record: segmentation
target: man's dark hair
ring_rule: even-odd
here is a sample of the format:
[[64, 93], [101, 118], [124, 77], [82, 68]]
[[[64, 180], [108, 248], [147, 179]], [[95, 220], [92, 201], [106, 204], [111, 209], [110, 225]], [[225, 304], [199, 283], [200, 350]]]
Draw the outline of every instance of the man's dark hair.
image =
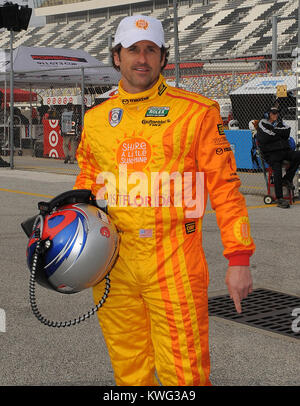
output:
[[[119, 67], [115, 65], [114, 59], [114, 55], [116, 52], [119, 56], [120, 59], [120, 54], [122, 47], [122, 45], [121, 44], [117, 44], [117, 45], [111, 48], [111, 58], [113, 67], [118, 71], [120, 71], [120, 69]], [[161, 49], [161, 61], [165, 55], [165, 60], [164, 64], [161, 69], [161, 72], [164, 72], [163, 71], [166, 66], [168, 62], [169, 52], [169, 47], [165, 47], [163, 46], [159, 49]]]

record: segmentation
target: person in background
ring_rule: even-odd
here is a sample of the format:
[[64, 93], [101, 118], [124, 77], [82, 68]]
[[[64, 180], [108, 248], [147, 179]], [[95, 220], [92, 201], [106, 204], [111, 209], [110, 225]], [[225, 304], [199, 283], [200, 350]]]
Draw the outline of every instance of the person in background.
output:
[[47, 120], [56, 120], [58, 119], [58, 115], [56, 109], [55, 110], [54, 106], [50, 106], [46, 113], [45, 113], [43, 118]]
[[43, 120], [43, 119], [45, 115], [49, 110], [49, 106], [48, 105], [44, 105], [43, 100], [41, 100], [41, 104], [38, 108], [39, 119], [39, 123], [42, 124]]
[[37, 109], [33, 107], [32, 110], [32, 124], [39, 124], [40, 120], [38, 111]]
[[76, 116], [73, 104], [72, 103], [68, 103], [65, 110], [61, 116], [61, 134], [63, 138], [63, 149], [65, 157], [64, 163], [74, 164], [77, 147], [78, 146], [76, 130]]
[[[273, 105], [265, 115], [265, 117], [259, 121], [256, 138], [260, 149], [264, 159], [272, 168], [274, 175], [274, 181], [275, 193], [277, 201], [277, 206], [281, 208], [289, 208], [290, 206], [289, 202], [283, 197], [283, 186], [290, 188], [294, 188], [293, 179], [300, 164], [300, 151], [295, 151], [291, 148], [290, 137], [291, 128], [287, 125], [283, 123], [279, 116], [279, 111], [277, 107]], [[289, 161], [289, 165], [283, 178], [282, 176], [282, 164], [284, 160]]]

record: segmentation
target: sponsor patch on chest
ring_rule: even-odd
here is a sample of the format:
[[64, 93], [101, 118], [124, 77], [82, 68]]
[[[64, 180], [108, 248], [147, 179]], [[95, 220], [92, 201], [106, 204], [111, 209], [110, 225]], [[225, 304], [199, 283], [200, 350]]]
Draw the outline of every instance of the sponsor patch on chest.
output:
[[113, 108], [109, 113], [109, 122], [112, 127], [116, 127], [121, 121], [123, 114], [123, 109], [117, 108]]
[[165, 106], [163, 107], [159, 107], [151, 106], [153, 107], [149, 107], [146, 112], [145, 117], [165, 117], [168, 115], [170, 108]]
[[193, 222], [185, 223], [185, 226], [186, 234], [190, 234], [196, 231], [196, 224], [193, 220]]

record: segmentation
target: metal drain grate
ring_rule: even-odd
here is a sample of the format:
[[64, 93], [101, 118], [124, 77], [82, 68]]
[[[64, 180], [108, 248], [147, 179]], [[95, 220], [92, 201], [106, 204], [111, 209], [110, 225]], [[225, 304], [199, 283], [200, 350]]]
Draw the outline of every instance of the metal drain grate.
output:
[[263, 289], [255, 289], [247, 298], [242, 301], [242, 314], [238, 314], [235, 309], [233, 302], [228, 295], [220, 296], [209, 298], [209, 315], [223, 318], [284, 335], [295, 338], [300, 339], [300, 297], [290, 295], [274, 291]]

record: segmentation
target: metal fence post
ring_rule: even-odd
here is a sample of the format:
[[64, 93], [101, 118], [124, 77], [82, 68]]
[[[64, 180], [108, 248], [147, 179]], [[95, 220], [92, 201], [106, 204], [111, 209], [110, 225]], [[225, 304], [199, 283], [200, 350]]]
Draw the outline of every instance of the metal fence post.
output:
[[[30, 119], [29, 123], [30, 141], [30, 148], [32, 149], [32, 153], [33, 153], [33, 149], [34, 145], [33, 140], [33, 128], [32, 115], [33, 111], [32, 104], [32, 86], [30, 83], [29, 87], [30, 91]], [[20, 143], [21, 145], [21, 140]]]
[[13, 169], [14, 167], [14, 81], [13, 62], [13, 31], [14, 30], [10, 29], [10, 168]]
[[[299, 152], [300, 148], [300, 97], [300, 74], [299, 76], [300, 70], [300, 62], [299, 57], [300, 55], [299, 48], [297, 48], [297, 57], [296, 78], [296, 107], [297, 105], [296, 114], [296, 118], [297, 122], [296, 127], [297, 125], [296, 138], [296, 148]], [[296, 190], [298, 196], [300, 193], [300, 176], [299, 169], [298, 169], [296, 177], [296, 178], [297, 185]]]
[[108, 37], [108, 55], [109, 65], [112, 65], [112, 59], [111, 55], [112, 41], [113, 43], [112, 38], [112, 36], [111, 33]]
[[84, 90], [84, 69], [82, 66], [81, 71], [81, 105], [81, 127], [83, 128], [84, 121], [85, 107], [85, 102], [84, 97], [85, 99]]
[[173, 4], [174, 10], [173, 18], [174, 24], [174, 39], [175, 59], [175, 79], [176, 87], [180, 86], [179, 85], [180, 72], [179, 71], [180, 63], [179, 48], [178, 29], [178, 7], [177, 0], [174, 0]]
[[[300, 148], [300, 110], [300, 79], [299, 75], [300, 71], [300, 59], [299, 61], [300, 55], [300, 0], [298, 0], [298, 25], [297, 46], [297, 53], [296, 57], [297, 62], [296, 69], [296, 83], [297, 81], [296, 98], [297, 109], [296, 116], [297, 121], [296, 142], [296, 148], [299, 152]], [[297, 174], [296, 176], [297, 188], [296, 188], [298, 196], [300, 195], [300, 169], [298, 168]]]
[[272, 76], [276, 76], [277, 70], [277, 16], [272, 16]]

